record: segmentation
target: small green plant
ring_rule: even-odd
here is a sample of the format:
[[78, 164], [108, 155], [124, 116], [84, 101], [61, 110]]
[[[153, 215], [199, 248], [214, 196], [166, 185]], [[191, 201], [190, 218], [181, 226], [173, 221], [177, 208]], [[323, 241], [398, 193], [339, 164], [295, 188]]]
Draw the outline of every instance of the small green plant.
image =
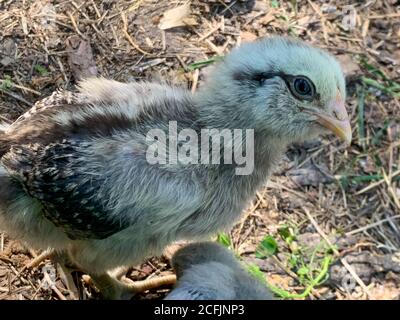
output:
[[40, 76], [46, 76], [50, 73], [49, 72], [45, 66], [39, 64], [35, 64], [34, 69]]
[[[253, 264], [248, 266], [248, 272], [261, 281], [276, 295], [284, 299], [302, 299], [307, 297], [312, 291], [315, 287], [321, 285], [327, 278], [329, 267], [332, 264], [333, 260], [331, 256], [325, 256], [323, 260], [317, 274], [309, 280], [303, 292], [299, 294], [290, 292], [275, 286], [267, 282], [263, 273], [259, 268], [259, 267]], [[305, 268], [306, 269], [300, 269], [303, 274], [303, 283], [306, 279], [306, 276], [309, 272], [309, 270]]]
[[[316, 287], [322, 284], [328, 277], [328, 273], [329, 267], [334, 260], [333, 256], [334, 248], [322, 242], [311, 251], [310, 248], [299, 246], [296, 240], [297, 228], [294, 226], [285, 225], [277, 231], [286, 246], [286, 250], [279, 255], [287, 258], [281, 263], [289, 269], [291, 273], [304, 288], [303, 292], [299, 293], [293, 293], [275, 286], [267, 282], [264, 275], [257, 265], [251, 264], [247, 266], [249, 272], [254, 276], [266, 284], [270, 290], [280, 297], [286, 299], [297, 299], [306, 298], [312, 291]], [[267, 235], [260, 243], [256, 251], [256, 257], [263, 259], [276, 255], [279, 252], [278, 243], [274, 237]]]
[[9, 75], [5, 75], [4, 79], [0, 82], [0, 90], [5, 90], [9, 89], [13, 87], [13, 83], [10, 76]]
[[[294, 225], [284, 225], [277, 232], [287, 247], [285, 251], [281, 256], [286, 256], [285, 260], [280, 262], [289, 268], [292, 275], [294, 274], [297, 282], [305, 288], [302, 293], [292, 293], [269, 283], [266, 279], [264, 274], [256, 264], [246, 264], [245, 266], [250, 274], [262, 282], [277, 296], [284, 299], [304, 299], [311, 293], [314, 288], [320, 285], [327, 280], [329, 268], [334, 260], [334, 256], [335, 248], [323, 242], [319, 243], [316, 247], [312, 249], [297, 245], [297, 241], [298, 228]], [[277, 255], [279, 251], [278, 241], [271, 235], [267, 235], [260, 241], [255, 254], [257, 258], [264, 259]], [[226, 247], [231, 249], [232, 243], [230, 236], [224, 233], [220, 233], [217, 238], [217, 242]], [[240, 260], [240, 256], [236, 256]]]

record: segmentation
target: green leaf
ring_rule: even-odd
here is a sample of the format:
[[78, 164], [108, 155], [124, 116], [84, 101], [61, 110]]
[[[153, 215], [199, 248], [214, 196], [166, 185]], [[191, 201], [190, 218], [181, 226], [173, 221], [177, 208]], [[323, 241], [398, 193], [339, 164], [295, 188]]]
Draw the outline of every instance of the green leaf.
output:
[[279, 229], [278, 228], [278, 232], [279, 234], [286, 243], [291, 244], [295, 238], [295, 237], [292, 232], [288, 226], [286, 226]]
[[275, 9], [279, 8], [280, 4], [279, 6], [279, 1], [275, 0], [271, 0], [271, 7]]
[[41, 65], [37, 64], [34, 66], [34, 70], [40, 75], [43, 76], [47, 76], [49, 72], [46, 68], [47, 67], [45, 67]]
[[218, 234], [217, 242], [224, 246], [228, 248], [231, 246], [231, 240], [229, 236], [230, 235], [228, 235], [224, 233], [219, 233], [221, 234]]
[[288, 262], [290, 267], [292, 268], [296, 267], [298, 263], [298, 259], [297, 255], [291, 254], [289, 259]]
[[309, 268], [308, 268], [305, 266], [302, 267], [297, 270], [297, 274], [300, 276], [303, 276], [308, 274], [309, 272]]
[[278, 247], [276, 240], [271, 236], [266, 236], [261, 242], [258, 247], [255, 254], [257, 258], [259, 258], [263, 259], [269, 256], [270, 256], [274, 255], [277, 251]]
[[279, 227], [278, 232], [284, 240], [285, 240], [291, 236], [291, 234], [289, 229], [290, 228], [286, 226], [281, 228], [280, 229]]

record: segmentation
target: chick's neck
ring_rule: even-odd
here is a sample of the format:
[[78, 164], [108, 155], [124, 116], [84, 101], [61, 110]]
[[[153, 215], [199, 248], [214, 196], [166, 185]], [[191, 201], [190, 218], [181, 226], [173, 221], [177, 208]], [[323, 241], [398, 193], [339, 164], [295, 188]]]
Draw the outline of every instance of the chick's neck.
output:
[[241, 129], [245, 137], [246, 130], [252, 130], [254, 134], [253, 150], [248, 150], [243, 140], [242, 147], [243, 152], [252, 152], [254, 156], [254, 171], [248, 175], [237, 175], [236, 168], [238, 164], [236, 165], [233, 157], [233, 166], [219, 166], [215, 167], [217, 174], [236, 182], [238, 190], [245, 186], [249, 193], [253, 192], [264, 182], [280, 159], [288, 146], [289, 142], [274, 133], [274, 129], [267, 126], [260, 128], [257, 125], [258, 120], [255, 115], [244, 108], [240, 101], [236, 101], [220, 94], [215, 87], [207, 86], [194, 95], [193, 100], [198, 113], [199, 122], [203, 128], [220, 130], [227, 129], [232, 132], [236, 129]]

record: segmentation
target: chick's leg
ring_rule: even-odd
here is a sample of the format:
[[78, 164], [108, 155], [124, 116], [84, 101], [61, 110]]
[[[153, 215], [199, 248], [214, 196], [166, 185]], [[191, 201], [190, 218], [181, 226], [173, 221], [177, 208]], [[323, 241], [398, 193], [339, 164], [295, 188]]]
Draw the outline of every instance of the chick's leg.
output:
[[38, 267], [41, 263], [48, 259], [54, 259], [54, 258], [56, 254], [55, 250], [51, 248], [49, 248], [33, 259], [25, 266], [26, 268], [30, 269]]
[[176, 276], [172, 275], [143, 280], [144, 281], [133, 281], [125, 277], [122, 277], [121, 282], [114, 277], [107, 273], [99, 275], [91, 275], [91, 278], [96, 286], [100, 291], [105, 299], [117, 300], [121, 300], [130, 299], [134, 294], [142, 292], [162, 286], [167, 285], [171, 285], [175, 284], [176, 280]]

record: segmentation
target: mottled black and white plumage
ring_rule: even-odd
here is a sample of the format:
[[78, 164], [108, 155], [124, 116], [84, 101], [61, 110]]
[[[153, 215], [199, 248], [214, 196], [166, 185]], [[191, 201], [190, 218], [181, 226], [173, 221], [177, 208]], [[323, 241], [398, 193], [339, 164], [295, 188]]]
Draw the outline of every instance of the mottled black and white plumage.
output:
[[167, 295], [166, 300], [269, 300], [273, 299], [272, 293], [267, 289], [266, 285], [259, 280], [249, 274], [240, 264], [233, 254], [227, 249], [218, 244], [210, 242], [201, 242], [189, 245], [177, 251], [172, 260], [172, 265], [177, 274], [178, 280], [176, 287]]
[[[60, 91], [43, 100], [0, 134], [0, 228], [38, 248], [53, 248], [59, 252], [64, 252], [77, 267], [93, 276], [102, 275], [108, 270], [118, 266], [138, 264], [147, 256], [159, 254], [165, 246], [178, 239], [197, 239], [206, 237], [232, 225], [240, 215], [246, 204], [265, 181], [289, 144], [316, 136], [330, 130], [349, 141], [351, 136], [348, 118], [344, 107], [345, 87], [343, 75], [337, 62], [329, 54], [298, 41], [282, 38], [271, 38], [244, 45], [234, 51], [219, 64], [206, 84], [194, 96], [187, 90], [154, 83], [124, 83], [103, 79], [91, 79], [81, 82], [76, 92]], [[190, 128], [198, 132], [203, 128], [254, 129], [254, 172], [249, 175], [236, 175], [237, 163], [217, 165], [193, 165], [180, 162], [175, 164], [153, 165], [147, 162], [146, 154], [149, 144], [145, 135], [152, 129], [160, 129], [167, 133], [169, 121], [176, 121], [178, 128]]]

